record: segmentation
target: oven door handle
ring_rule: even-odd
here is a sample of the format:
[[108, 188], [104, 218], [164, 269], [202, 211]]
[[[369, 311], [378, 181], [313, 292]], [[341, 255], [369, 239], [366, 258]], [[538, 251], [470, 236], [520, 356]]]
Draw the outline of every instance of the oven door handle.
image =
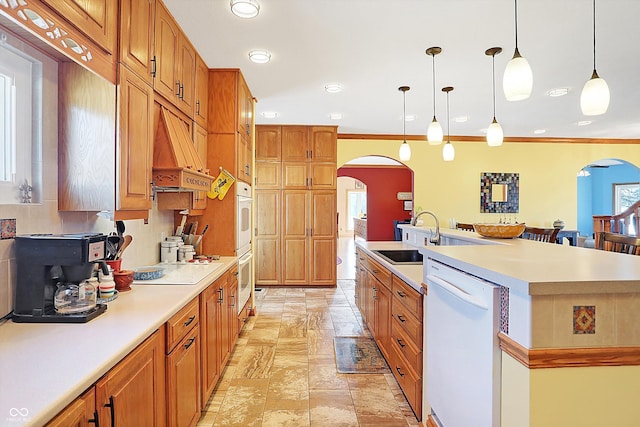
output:
[[240, 260], [238, 260], [239, 267], [244, 265], [248, 263], [252, 258], [253, 256], [251, 252], [249, 252], [238, 259]]

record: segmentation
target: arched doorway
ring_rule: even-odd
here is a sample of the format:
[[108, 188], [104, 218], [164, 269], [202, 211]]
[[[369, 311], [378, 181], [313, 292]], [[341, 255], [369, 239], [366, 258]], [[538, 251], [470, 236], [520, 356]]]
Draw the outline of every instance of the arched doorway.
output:
[[[366, 191], [366, 204], [367, 240], [374, 241], [389, 241], [395, 239], [394, 221], [405, 221], [411, 218], [413, 190], [413, 171], [405, 165], [393, 159], [382, 156], [367, 156], [351, 160], [340, 167], [337, 173], [338, 177], [350, 177], [364, 184]], [[348, 224], [345, 217], [348, 213], [346, 204], [341, 205], [338, 203], [339, 223]], [[348, 200], [339, 194], [338, 200]], [[344, 218], [344, 223], [339, 219]]]

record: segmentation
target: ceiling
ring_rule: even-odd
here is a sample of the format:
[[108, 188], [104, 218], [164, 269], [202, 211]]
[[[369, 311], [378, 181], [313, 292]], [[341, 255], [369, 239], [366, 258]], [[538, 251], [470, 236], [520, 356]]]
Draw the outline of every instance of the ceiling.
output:
[[[405, 124], [407, 135], [424, 135], [433, 115], [432, 58], [424, 53], [427, 47], [442, 46], [442, 53], [436, 57], [436, 115], [447, 134], [446, 96], [440, 89], [446, 85], [456, 88], [449, 95], [450, 134], [483, 137], [492, 119], [492, 60], [484, 51], [498, 45], [504, 51], [495, 58], [496, 80], [496, 116], [507, 137], [584, 138], [640, 138], [640, 15], [640, 0], [597, 0], [597, 71], [607, 82], [611, 92], [611, 102], [606, 115], [587, 117], [582, 115], [579, 105], [580, 92], [593, 70], [592, 2], [588, 0], [519, 0], [518, 5], [518, 44], [520, 52], [531, 64], [534, 80], [532, 96], [527, 100], [512, 102], [506, 100], [502, 91], [502, 74], [514, 51], [514, 3], [510, 0], [259, 0], [261, 8], [258, 18], [240, 19], [230, 12], [229, 0], [163, 0], [210, 68], [240, 68], [256, 100], [256, 124], [336, 124], [341, 134], [402, 134], [403, 99], [398, 87], [404, 85], [412, 87], [406, 94], [406, 113], [417, 118]], [[248, 52], [253, 49], [267, 49], [273, 54], [269, 64], [254, 64], [249, 61]], [[344, 90], [336, 94], [325, 93], [324, 85], [332, 82], [342, 83]], [[553, 88], [568, 88], [568, 95], [552, 98], [546, 93]], [[261, 114], [267, 111], [278, 112], [275, 119], [264, 118]], [[342, 113], [343, 119], [332, 120], [329, 113]], [[591, 125], [577, 126], [581, 120], [592, 120]], [[534, 134], [537, 129], [545, 129], [545, 134]]]

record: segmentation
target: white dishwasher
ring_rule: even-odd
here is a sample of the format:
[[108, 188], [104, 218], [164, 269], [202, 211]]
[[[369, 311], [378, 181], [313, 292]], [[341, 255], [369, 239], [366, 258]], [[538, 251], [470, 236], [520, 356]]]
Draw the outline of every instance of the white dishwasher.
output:
[[428, 288], [426, 314], [426, 348], [424, 364], [427, 369], [426, 398], [431, 407], [433, 419], [442, 427], [500, 427], [501, 352], [498, 343], [500, 309], [499, 304], [499, 286], [428, 258], [425, 274]]

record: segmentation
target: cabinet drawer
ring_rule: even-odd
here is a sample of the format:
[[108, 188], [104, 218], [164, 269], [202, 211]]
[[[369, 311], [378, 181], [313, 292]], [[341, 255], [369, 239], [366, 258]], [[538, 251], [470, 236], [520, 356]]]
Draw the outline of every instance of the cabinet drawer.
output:
[[199, 321], [199, 310], [198, 299], [197, 297], [167, 321], [166, 344], [166, 353], [169, 354], [172, 350], [185, 336]]
[[423, 295], [421, 294], [397, 276], [393, 275], [392, 282], [394, 298], [400, 302], [418, 319], [423, 319]]
[[391, 291], [391, 272], [370, 257], [366, 257], [368, 258], [368, 270], [386, 287]]
[[397, 346], [396, 351], [406, 359], [406, 361], [419, 376], [422, 376], [423, 366], [422, 348], [417, 347], [413, 340], [410, 338], [399, 324], [398, 320], [394, 318], [392, 321], [392, 342]]
[[418, 348], [422, 348], [423, 324], [401, 303], [395, 298], [393, 298], [392, 307], [392, 317], [397, 321], [399, 326], [404, 330], [407, 335], [414, 343]]
[[397, 343], [393, 342], [391, 348], [389, 364], [394, 376], [398, 382], [401, 388], [418, 419], [422, 419], [422, 378], [417, 376], [398, 353], [397, 347]]

